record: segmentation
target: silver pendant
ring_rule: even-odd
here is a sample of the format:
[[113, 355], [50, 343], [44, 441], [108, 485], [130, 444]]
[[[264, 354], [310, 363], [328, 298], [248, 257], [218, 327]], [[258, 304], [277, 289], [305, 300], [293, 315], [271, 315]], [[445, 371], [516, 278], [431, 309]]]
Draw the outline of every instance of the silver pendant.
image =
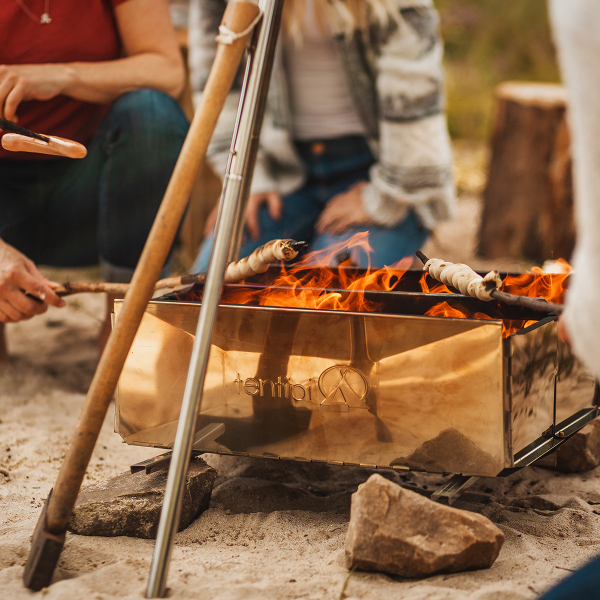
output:
[[40, 18], [40, 24], [49, 24], [53, 21], [48, 13], [43, 13]]

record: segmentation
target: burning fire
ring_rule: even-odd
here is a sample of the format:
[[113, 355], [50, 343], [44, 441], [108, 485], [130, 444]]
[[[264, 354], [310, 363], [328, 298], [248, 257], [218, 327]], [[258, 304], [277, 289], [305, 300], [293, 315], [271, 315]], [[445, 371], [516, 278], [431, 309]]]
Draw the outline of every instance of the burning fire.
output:
[[[428, 316], [462, 318], [482, 319], [493, 320], [492, 316], [479, 312], [472, 313], [466, 309], [462, 311], [451, 306], [446, 302], [441, 302], [433, 307], [424, 314]], [[502, 334], [505, 339], [517, 331], [536, 323], [538, 321], [518, 321], [505, 319], [502, 320], [503, 328]]]
[[[502, 283], [501, 291], [520, 296], [537, 297], [560, 304], [564, 303], [567, 279], [572, 270], [569, 264], [563, 259], [558, 259], [557, 263], [561, 273], [547, 273], [537, 267], [533, 267], [531, 272], [518, 275], [507, 275]], [[441, 302], [425, 313], [429, 316], [436, 316], [460, 318], [491, 319], [489, 315], [479, 312], [472, 314], [466, 310], [462, 311], [450, 306], [447, 302]], [[535, 323], [537, 321], [525, 321], [503, 320], [503, 337], [507, 337], [519, 330]], [[436, 282], [430, 287], [427, 282], [427, 277], [424, 273], [420, 281], [421, 287], [424, 292], [439, 293], [452, 293], [444, 284]]]
[[557, 264], [561, 267], [562, 273], [546, 273], [537, 267], [533, 267], [531, 272], [512, 276], [507, 276], [503, 282], [502, 291], [516, 295], [543, 298], [548, 301], [563, 304], [566, 290], [566, 282], [572, 270], [571, 266], [564, 259], [558, 259]]
[[[362, 250], [368, 257], [372, 251], [368, 241], [368, 233], [362, 232], [354, 235], [350, 240], [333, 245], [325, 249], [309, 253], [304, 260], [294, 264], [289, 270], [283, 265], [281, 274], [272, 281], [269, 287], [256, 290], [244, 288], [226, 290], [222, 297], [222, 302], [234, 304], [256, 304], [264, 306], [307, 308], [315, 309], [374, 312], [380, 309], [381, 305], [365, 298], [363, 294], [328, 291], [332, 288], [346, 290], [350, 292], [371, 290], [384, 291], [391, 291], [414, 261], [410, 258], [404, 258], [390, 267], [374, 270], [369, 267], [359, 274], [343, 267], [353, 267], [352, 255]], [[318, 266], [332, 263], [333, 259], [346, 249], [350, 250], [351, 256], [341, 262], [337, 273], [329, 268]]]
[[[280, 274], [266, 286], [227, 286], [220, 301], [227, 304], [246, 304], [276, 307], [288, 307], [331, 310], [375, 312], [381, 309], [381, 304], [365, 297], [364, 291], [392, 291], [413, 263], [413, 258], [407, 257], [388, 267], [373, 270], [370, 266], [365, 270], [353, 269], [354, 264], [352, 258], [361, 252], [369, 256], [372, 251], [368, 241], [368, 232], [354, 234], [350, 240], [333, 245], [323, 250], [312, 252], [289, 268], [283, 265]], [[566, 261], [558, 260], [559, 266], [564, 272], [551, 274], [534, 267], [531, 272], [518, 275], [508, 275], [503, 282], [501, 290], [516, 295], [544, 298], [550, 302], [563, 303], [567, 279], [571, 269]], [[482, 312], [470, 313], [466, 310], [460, 310], [446, 302], [441, 302], [426, 312], [428, 316], [483, 319], [494, 319], [489, 315]], [[448, 287], [423, 273], [419, 282], [422, 293], [453, 294]], [[505, 337], [537, 321], [503, 320], [503, 333]], [[321, 266], [333, 263], [344, 252], [347, 256], [336, 270]]]

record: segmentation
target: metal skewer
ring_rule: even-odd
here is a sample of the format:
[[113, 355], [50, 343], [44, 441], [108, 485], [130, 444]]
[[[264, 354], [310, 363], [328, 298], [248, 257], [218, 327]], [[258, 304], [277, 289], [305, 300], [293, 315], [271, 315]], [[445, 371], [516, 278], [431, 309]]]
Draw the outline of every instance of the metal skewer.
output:
[[203, 297], [175, 440], [169, 473], [146, 594], [148, 598], [164, 597], [166, 590], [166, 583], [174, 539], [178, 526], [182, 492], [190, 456], [207, 368], [213, 331], [226, 267], [232, 247], [236, 229], [240, 230], [244, 214], [241, 209], [244, 192], [244, 182], [252, 175], [248, 168], [252, 166], [251, 154], [256, 147], [258, 129], [262, 120], [284, 0], [260, 0], [259, 5], [263, 12], [263, 20], [254, 34], [255, 48], [251, 49], [225, 177]]
[[7, 131], [43, 141], [47, 143], [50, 143], [50, 138], [47, 137], [29, 130], [14, 123], [4, 118], [0, 118], [0, 129], [6, 131]]

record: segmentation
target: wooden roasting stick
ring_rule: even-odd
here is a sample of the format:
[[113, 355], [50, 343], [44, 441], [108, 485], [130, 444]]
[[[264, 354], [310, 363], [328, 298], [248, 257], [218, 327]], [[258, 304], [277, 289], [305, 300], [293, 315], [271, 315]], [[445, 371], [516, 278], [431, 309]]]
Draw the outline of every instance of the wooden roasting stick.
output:
[[502, 283], [498, 271], [492, 271], [482, 277], [465, 264], [456, 264], [438, 259], [430, 259], [421, 252], [417, 250], [416, 255], [424, 264], [423, 270], [427, 272], [435, 279], [459, 290], [461, 294], [474, 297], [484, 301], [496, 300], [506, 304], [515, 305], [550, 314], [560, 315], [563, 311], [564, 306], [548, 302], [544, 299], [513, 295], [498, 290]]
[[244, 33], [240, 38], [221, 39], [209, 77], [169, 184], [134, 274], [123, 308], [99, 362], [84, 405], [54, 487], [44, 506], [33, 536], [31, 549], [23, 577], [26, 586], [35, 591], [49, 585], [64, 542], [67, 525], [99, 433], [119, 377], [148, 302], [151, 298], [161, 270], [171, 247], [218, 119], [235, 76], [254, 23], [259, 19], [260, 9], [251, 2], [236, 0], [227, 4], [222, 24], [230, 31]]
[[[233, 262], [228, 265], [224, 279], [224, 284], [239, 282], [254, 275], [266, 272], [272, 262], [281, 260], [286, 261], [293, 260], [306, 243], [289, 239], [280, 239], [269, 242], [258, 248], [249, 256]], [[65, 296], [80, 293], [103, 293], [126, 294], [130, 288], [130, 284], [110, 283], [106, 282], [78, 283], [71, 283], [67, 282], [57, 287], [53, 287], [58, 296]], [[205, 273], [197, 273], [188, 275], [166, 278], [158, 281], [154, 286], [155, 290], [195, 284], [204, 282], [206, 277]]]

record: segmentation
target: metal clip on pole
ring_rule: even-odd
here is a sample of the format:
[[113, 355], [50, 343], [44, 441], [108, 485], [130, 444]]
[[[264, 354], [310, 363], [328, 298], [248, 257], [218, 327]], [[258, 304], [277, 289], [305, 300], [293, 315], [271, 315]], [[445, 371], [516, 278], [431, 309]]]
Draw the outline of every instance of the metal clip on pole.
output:
[[236, 231], [240, 231], [245, 213], [242, 209], [244, 193], [249, 189], [244, 183], [251, 175], [272, 67], [275, 48], [280, 26], [284, 0], [262, 0], [258, 3], [264, 14], [259, 31], [255, 32], [256, 45], [250, 56], [241, 97], [220, 204], [214, 239], [203, 297], [173, 451], [162, 511], [146, 594], [147, 598], [164, 597], [174, 538], [178, 526], [182, 492], [188, 466], [209, 356], [212, 336], [225, 271]]

